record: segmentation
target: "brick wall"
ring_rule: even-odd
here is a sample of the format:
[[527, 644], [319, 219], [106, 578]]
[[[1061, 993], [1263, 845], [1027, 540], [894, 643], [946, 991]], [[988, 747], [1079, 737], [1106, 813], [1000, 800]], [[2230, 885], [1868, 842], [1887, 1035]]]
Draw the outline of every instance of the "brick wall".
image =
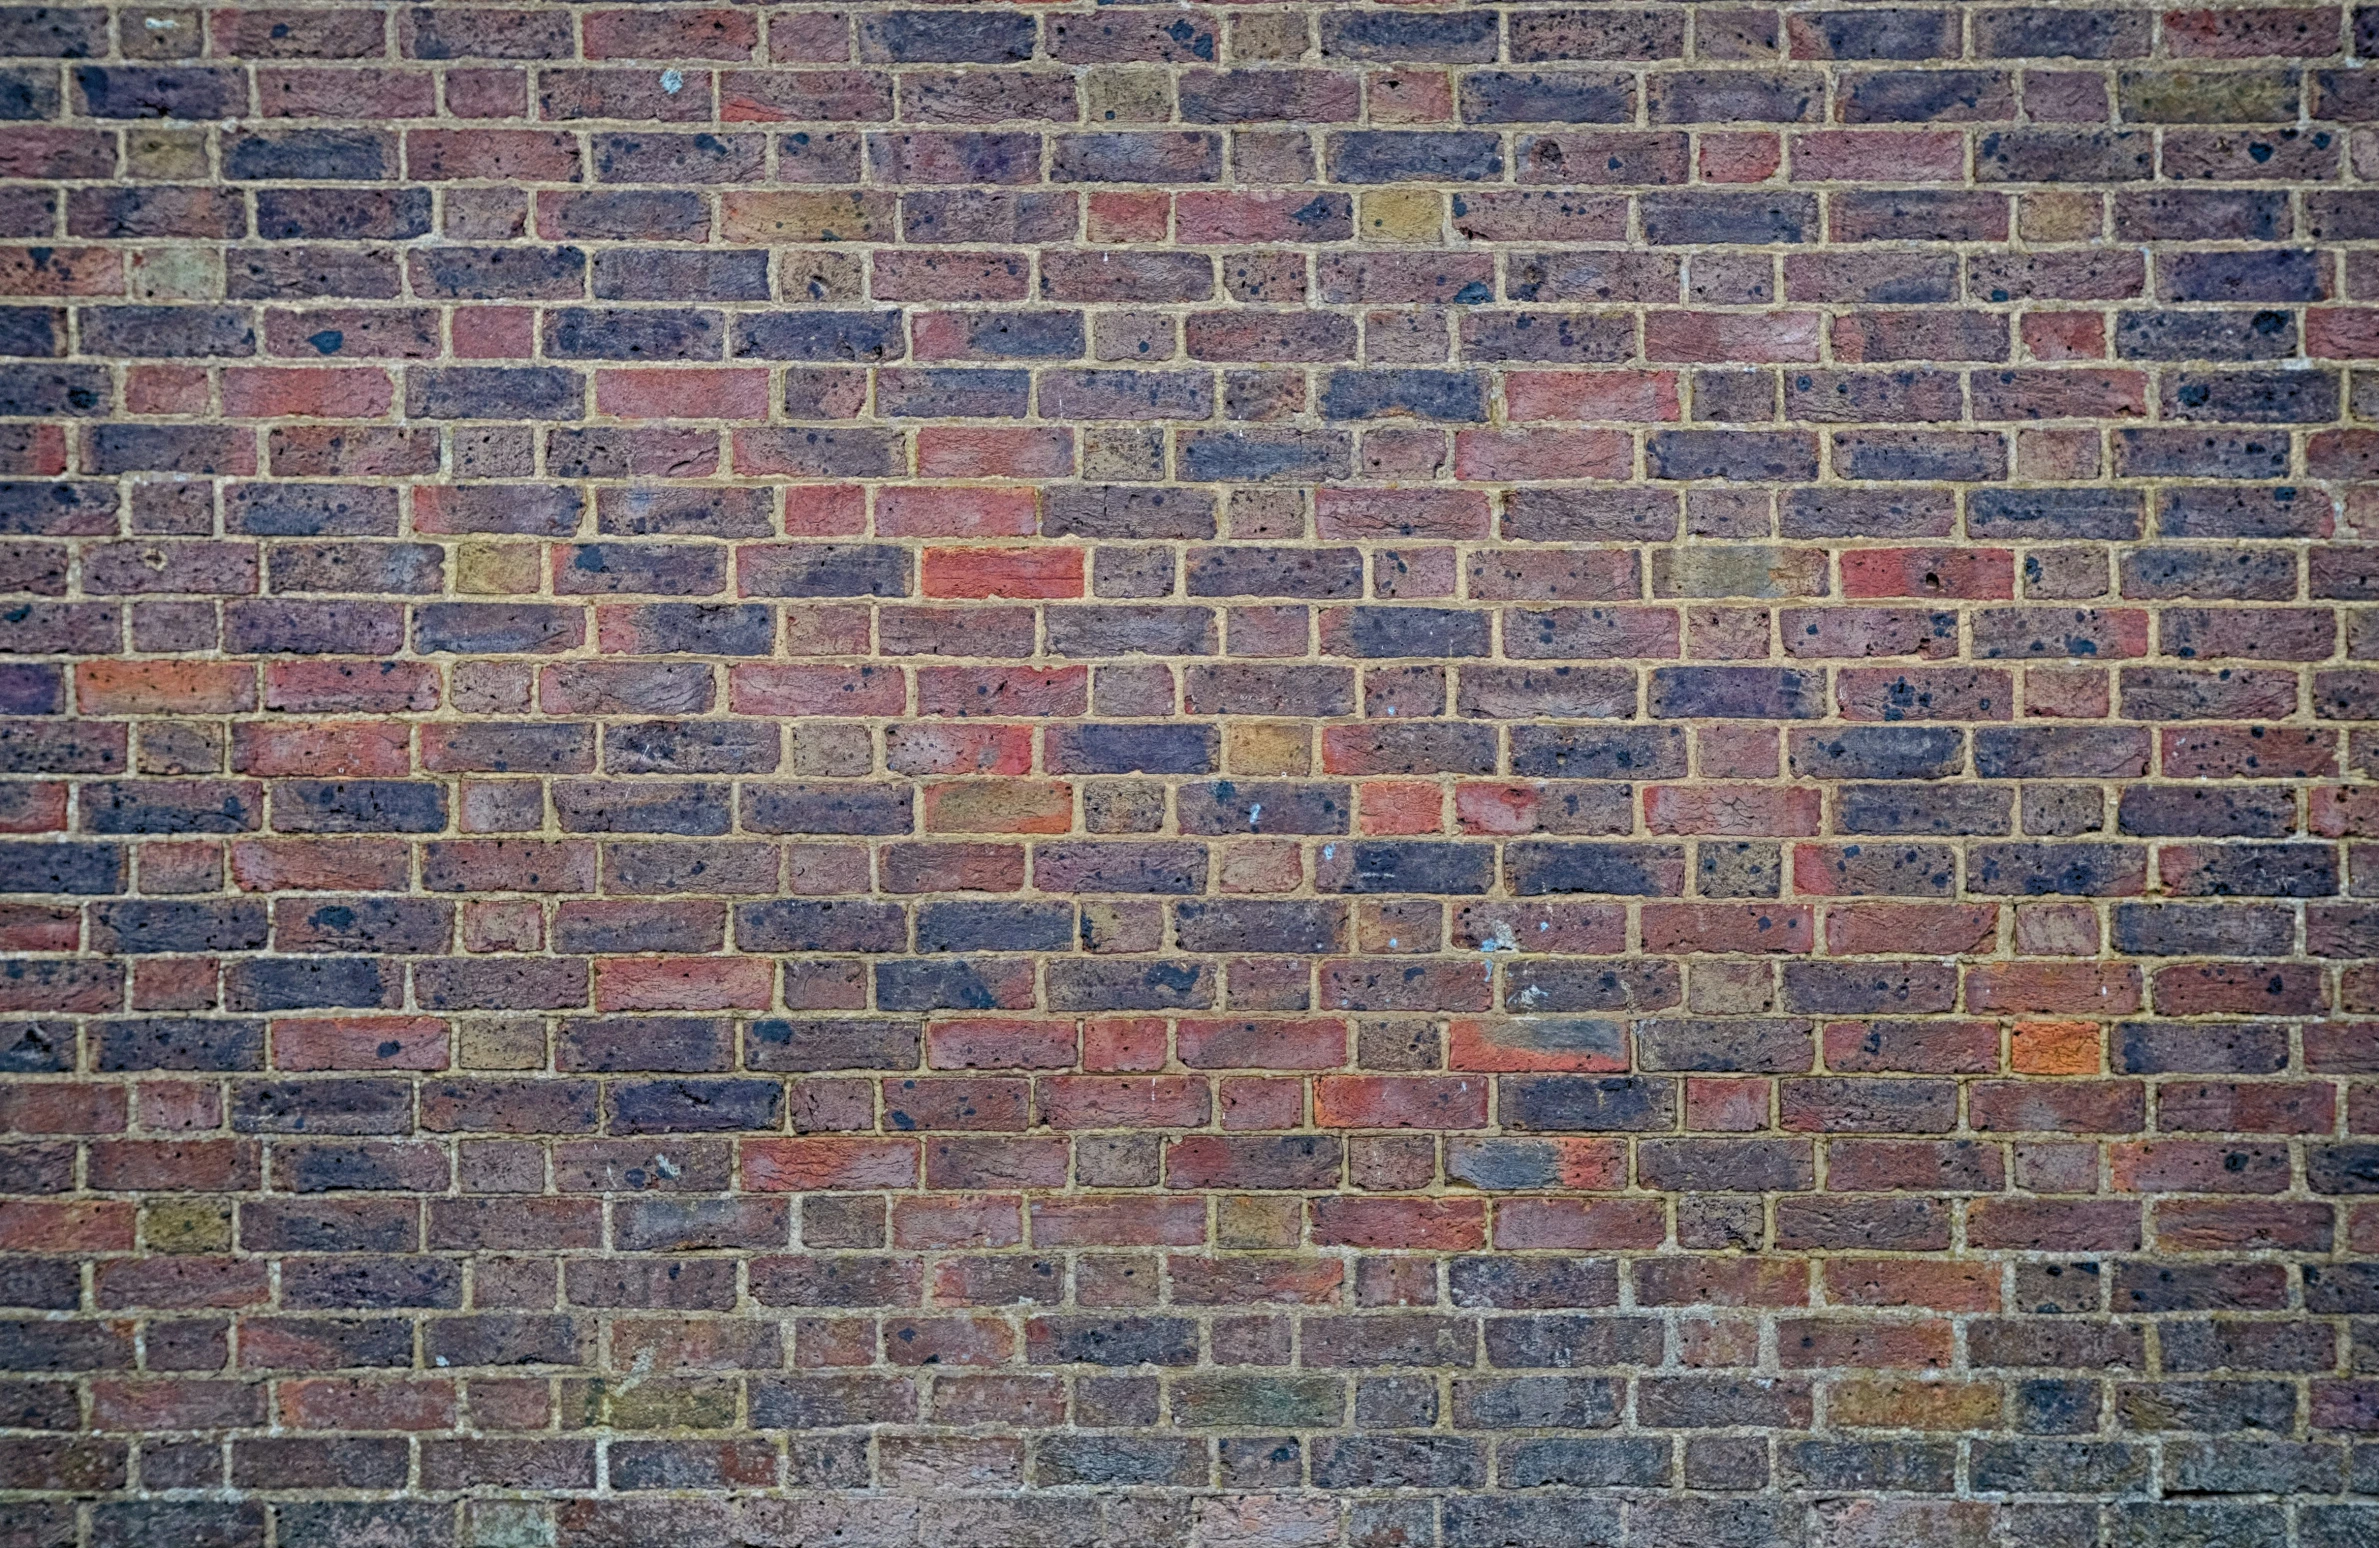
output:
[[2379, 900], [2379, 494], [2379, 37], [2379, 9], [2123, 5], [619, 5], [0, 10], [0, 1312], [0, 1548], [1887, 1548], [2342, 1548], [2379, 1542]]

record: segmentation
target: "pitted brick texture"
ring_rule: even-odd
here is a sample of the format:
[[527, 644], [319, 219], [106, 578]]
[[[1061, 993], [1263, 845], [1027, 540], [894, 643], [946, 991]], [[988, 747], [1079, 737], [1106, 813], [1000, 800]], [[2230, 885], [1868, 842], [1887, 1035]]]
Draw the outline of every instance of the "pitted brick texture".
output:
[[0, 1430], [0, 1548], [2360, 1548], [2379, 1540], [2379, 539], [2379, 8], [2100, 4], [491, 4], [0, 8]]

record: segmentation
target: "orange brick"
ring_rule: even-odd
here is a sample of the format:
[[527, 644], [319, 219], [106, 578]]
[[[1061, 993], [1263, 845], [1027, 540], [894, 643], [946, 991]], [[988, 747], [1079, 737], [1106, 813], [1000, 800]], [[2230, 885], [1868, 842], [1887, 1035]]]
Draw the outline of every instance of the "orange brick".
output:
[[85, 713], [103, 715], [177, 714], [221, 714], [255, 707], [255, 671], [244, 663], [205, 661], [93, 661], [78, 662], [74, 669], [77, 708]]
[[1072, 786], [1064, 782], [1007, 778], [940, 782], [923, 788], [923, 821], [926, 832], [979, 833], [1064, 833], [1072, 830], [1074, 802]]
[[2084, 1021], [2029, 1020], [2016, 1022], [2012, 1034], [2012, 1068], [2019, 1074], [2042, 1075], [2077, 1075], [2102, 1073], [2102, 1028], [2099, 1023]]

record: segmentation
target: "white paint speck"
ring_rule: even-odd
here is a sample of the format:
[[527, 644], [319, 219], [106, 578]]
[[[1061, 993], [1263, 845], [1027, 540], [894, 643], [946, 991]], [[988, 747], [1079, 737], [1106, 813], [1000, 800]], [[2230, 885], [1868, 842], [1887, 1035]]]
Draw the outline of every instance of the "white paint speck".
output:
[[673, 95], [679, 93], [684, 85], [684, 77], [681, 71], [673, 68], [663, 72], [660, 79], [661, 86], [666, 93]]

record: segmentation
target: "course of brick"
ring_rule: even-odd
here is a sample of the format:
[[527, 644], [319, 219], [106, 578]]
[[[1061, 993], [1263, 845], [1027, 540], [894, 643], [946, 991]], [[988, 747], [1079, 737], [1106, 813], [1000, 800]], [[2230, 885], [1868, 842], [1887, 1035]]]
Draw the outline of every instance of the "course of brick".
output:
[[2379, 1540], [2379, 611], [2379, 145], [2379, 9], [1960, 4], [356, 4], [266, 10], [0, 6], [0, 1410], [0, 1548], [2367, 1548]]

